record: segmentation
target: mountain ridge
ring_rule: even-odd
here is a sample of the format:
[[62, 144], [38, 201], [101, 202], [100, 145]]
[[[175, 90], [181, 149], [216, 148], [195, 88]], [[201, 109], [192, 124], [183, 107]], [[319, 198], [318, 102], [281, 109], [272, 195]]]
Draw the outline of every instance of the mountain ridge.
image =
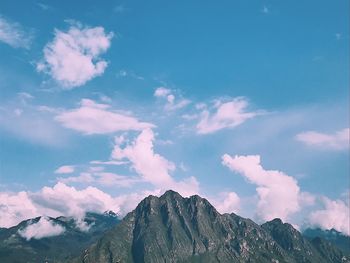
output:
[[[84, 222], [91, 227], [84, 231], [78, 228], [76, 222], [73, 217], [68, 217], [60, 216], [55, 218], [42, 216], [22, 221], [18, 225], [8, 228], [4, 228], [0, 229], [0, 262], [12, 263], [17, 262], [65, 262], [70, 258], [78, 256], [83, 249], [95, 242], [109, 229], [120, 220], [113, 215], [105, 214], [87, 213], [84, 218]], [[26, 238], [19, 233], [30, 226], [39, 222], [43, 217], [52, 224], [62, 226], [65, 230], [61, 235], [37, 238]]]
[[186, 198], [171, 190], [164, 193], [161, 197], [149, 196], [141, 201], [135, 210], [127, 214], [123, 220], [83, 253], [80, 258], [76, 258], [73, 262], [91, 263], [96, 262], [211, 262], [289, 262], [293, 263], [306, 262], [350, 262], [349, 258], [325, 240], [308, 240], [290, 224], [284, 223], [279, 219], [269, 221], [260, 226], [251, 220], [239, 216], [233, 213], [221, 215], [207, 200], [197, 195]]

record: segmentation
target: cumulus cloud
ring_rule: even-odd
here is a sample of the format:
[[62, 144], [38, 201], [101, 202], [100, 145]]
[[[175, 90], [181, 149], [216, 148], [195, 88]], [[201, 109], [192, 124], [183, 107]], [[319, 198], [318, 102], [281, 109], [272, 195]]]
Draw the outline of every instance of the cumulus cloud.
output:
[[91, 186], [81, 190], [66, 185], [62, 183], [58, 183], [53, 187], [43, 187], [40, 192], [31, 194], [31, 198], [35, 203], [44, 208], [55, 211], [60, 215], [74, 216], [76, 218], [83, 218], [86, 211], [97, 212], [103, 212], [107, 210], [111, 210], [119, 213], [119, 204], [109, 195], [97, 188]]
[[198, 134], [206, 134], [213, 133], [222, 129], [227, 128], [232, 128], [237, 126], [241, 124], [250, 119], [262, 114], [262, 111], [255, 112], [251, 112], [247, 111], [248, 102], [245, 98], [239, 97], [230, 101], [224, 102], [220, 100], [217, 100], [212, 109], [209, 109], [205, 106], [201, 105], [200, 109], [202, 109], [200, 114], [199, 121], [196, 126]]
[[52, 222], [46, 217], [41, 217], [38, 222], [34, 223], [29, 222], [31, 223], [23, 229], [20, 229], [17, 233], [28, 241], [33, 238], [34, 239], [39, 239], [47, 237], [55, 236], [60, 235], [65, 232], [65, 228], [62, 226], [58, 224], [56, 224]]
[[53, 40], [46, 45], [43, 51], [44, 53], [44, 57], [37, 65], [37, 70], [48, 74], [64, 88], [73, 88], [83, 85], [90, 80], [104, 73], [108, 63], [104, 60], [100, 58], [100, 55], [107, 51], [110, 46], [113, 33], [106, 33], [103, 27], [85, 27], [78, 23], [74, 23], [70, 27], [68, 31], [64, 32], [56, 29], [54, 34], [55, 36]]
[[178, 99], [177, 97], [172, 90], [169, 89], [164, 87], [160, 87], [155, 90], [154, 95], [155, 97], [162, 98], [166, 100], [166, 105], [165, 103], [164, 109], [167, 111], [172, 111], [177, 110], [183, 108], [189, 104], [191, 103], [191, 101], [187, 99], [182, 98], [181, 95]]
[[283, 220], [285, 220], [291, 215], [300, 210], [302, 202], [305, 198], [305, 195], [301, 195], [300, 189], [296, 180], [292, 177], [287, 175], [280, 171], [272, 170], [265, 170], [260, 163], [260, 156], [256, 155], [231, 157], [230, 155], [226, 154], [222, 156], [222, 164], [228, 167], [229, 169], [242, 175], [251, 183], [257, 185], [256, 189], [259, 199], [257, 206], [257, 215], [262, 219], [266, 221], [279, 217]]
[[75, 218], [78, 227], [85, 231], [87, 226], [85, 226], [83, 219], [86, 212], [102, 213], [109, 210], [113, 211], [122, 216], [134, 209], [139, 202], [148, 195], [159, 195], [163, 193], [159, 188], [152, 191], [145, 190], [127, 194], [123, 194], [112, 196], [95, 187], [90, 187], [79, 189], [60, 182], [52, 187], [47, 186], [36, 192], [23, 192], [14, 193], [0, 192], [0, 227], [12, 227], [24, 220], [41, 216], [57, 217], [60, 216], [67, 216]]
[[222, 192], [215, 198], [209, 198], [209, 199], [220, 213], [236, 213], [239, 211], [240, 205], [240, 199], [238, 195], [234, 192]]
[[113, 197], [94, 187], [90, 187], [80, 190], [73, 187], [70, 187], [62, 183], [58, 183], [52, 187], [44, 187], [38, 192], [1, 193], [0, 194], [0, 227], [9, 227], [17, 224], [26, 219], [44, 215], [54, 217], [63, 215], [66, 216], [74, 216], [78, 221], [82, 219], [87, 211], [96, 212], [103, 212], [107, 210], [111, 210], [117, 212], [120, 210], [120, 205]]
[[310, 213], [309, 220], [310, 224], [313, 226], [319, 227], [323, 229], [331, 229], [333, 228], [338, 231], [350, 236], [350, 209], [348, 204], [341, 200], [332, 200], [326, 197], [322, 197], [323, 209], [317, 210]]
[[74, 172], [75, 170], [74, 166], [64, 165], [66, 166], [62, 166], [56, 169], [55, 172], [57, 174], [69, 174]]
[[72, 129], [83, 133], [88, 135], [95, 134], [104, 134], [113, 133], [119, 131], [137, 130], [142, 130], [148, 128], [155, 127], [152, 124], [138, 121], [135, 117], [129, 116], [124, 113], [120, 113], [109, 109], [111, 105], [105, 104], [99, 104], [92, 100], [88, 99], [82, 99], [79, 108], [74, 109], [63, 112], [56, 116], [55, 120], [61, 123], [64, 127]]
[[24, 48], [29, 49], [33, 36], [32, 30], [30, 30], [23, 28], [23, 26], [16, 22], [9, 21], [9, 20], [0, 15], [0, 41], [1, 41], [13, 47], [14, 48]]
[[152, 129], [144, 129], [132, 143], [125, 145], [123, 141], [120, 141], [120, 137], [116, 138], [116, 143], [111, 157], [118, 161], [126, 159], [131, 162], [131, 167], [146, 181], [161, 189], [165, 190], [172, 189], [181, 193], [186, 196], [198, 193], [199, 189], [199, 184], [195, 178], [191, 177], [179, 182], [175, 181], [170, 174], [176, 168], [174, 163], [171, 162], [159, 154], [154, 152], [154, 142], [155, 138]]
[[0, 192], [0, 227], [5, 227], [7, 228], [16, 225], [20, 222], [26, 219], [35, 217], [40, 216], [40, 212], [32, 201], [29, 194], [26, 192], [22, 191], [17, 193], [12, 193]]
[[350, 140], [350, 131], [349, 127], [344, 129], [340, 130], [332, 134], [320, 133], [321, 132], [311, 131], [303, 132], [296, 135], [296, 140], [297, 140], [309, 146], [318, 147], [318, 148], [336, 150], [345, 150], [349, 148]]

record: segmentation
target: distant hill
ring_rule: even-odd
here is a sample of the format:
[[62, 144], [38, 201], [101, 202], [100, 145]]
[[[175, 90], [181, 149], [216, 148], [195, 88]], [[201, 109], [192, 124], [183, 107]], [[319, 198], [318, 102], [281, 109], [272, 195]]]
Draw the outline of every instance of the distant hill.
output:
[[327, 241], [318, 237], [310, 240], [306, 238], [289, 224], [283, 223], [279, 218], [261, 225], [256, 224], [252, 220], [243, 218], [234, 214], [219, 214], [213, 206], [206, 200], [196, 195], [186, 199], [174, 191], [168, 191], [161, 197], [150, 196], [146, 198], [116, 226], [101, 237], [98, 241], [83, 252], [81, 256], [72, 261], [84, 263], [112, 263], [121, 262], [125, 263], [154, 262], [223, 262], [290, 263], [311, 263], [350, 262], [350, 258], [345, 256], [343, 252]]
[[314, 229], [308, 228], [303, 233], [303, 235], [310, 239], [313, 239], [317, 237], [323, 238], [339, 248], [345, 253], [349, 255], [350, 255], [350, 236], [346, 236], [339, 232], [334, 229], [328, 230], [323, 230], [319, 228]]
[[84, 249], [96, 241], [105, 234], [105, 232], [117, 224], [119, 220], [114, 213], [110, 212], [103, 214], [87, 213], [84, 222], [91, 226], [88, 231], [82, 231], [77, 227], [73, 218], [66, 217], [50, 218], [45, 218], [53, 224], [64, 227], [65, 233], [55, 236], [27, 240], [19, 234], [19, 231], [24, 229], [29, 226], [38, 223], [41, 217], [23, 221], [16, 226], [9, 228], [0, 228], [0, 262], [5, 263], [20, 263], [24, 262], [28, 263], [51, 262], [66, 262], [69, 258], [78, 256]]

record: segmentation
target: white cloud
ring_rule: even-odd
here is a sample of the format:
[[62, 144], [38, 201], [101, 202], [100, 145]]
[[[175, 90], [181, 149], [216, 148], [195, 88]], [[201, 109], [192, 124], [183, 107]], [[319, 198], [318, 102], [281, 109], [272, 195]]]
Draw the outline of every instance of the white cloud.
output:
[[73, 173], [75, 169], [74, 166], [64, 165], [66, 166], [62, 166], [55, 170], [55, 173], [58, 174], [66, 174]]
[[257, 206], [257, 215], [262, 219], [266, 221], [279, 217], [284, 221], [291, 215], [300, 210], [302, 202], [302, 199], [305, 199], [305, 195], [301, 195], [300, 189], [296, 180], [292, 177], [287, 175], [282, 172], [274, 170], [265, 170], [260, 163], [260, 156], [257, 155], [253, 156], [238, 156], [232, 157], [228, 154], [222, 155], [222, 163], [231, 170], [240, 174], [247, 178], [249, 182], [258, 185], [256, 189], [259, 199]]
[[73, 216], [76, 218], [83, 218], [86, 211], [95, 212], [103, 212], [107, 210], [111, 210], [119, 213], [119, 204], [109, 195], [94, 187], [88, 187], [82, 190], [78, 190], [74, 187], [70, 187], [62, 183], [58, 183], [53, 187], [45, 187], [38, 193], [32, 193], [31, 198], [36, 204], [48, 210], [48, 211], [52, 210], [60, 215]]
[[139, 178], [128, 176], [119, 175], [114, 173], [108, 172], [85, 172], [83, 173], [82, 173], [78, 176], [67, 177], [63, 178], [64, 177], [57, 178], [58, 181], [67, 184], [75, 183], [92, 184], [98, 184], [104, 186], [130, 187], [135, 184], [138, 183], [142, 182], [143, 180]]
[[104, 165], [122, 165], [127, 164], [127, 162], [117, 161], [112, 161], [114, 160], [106, 161], [94, 160], [89, 162], [91, 163], [89, 164]]
[[175, 181], [170, 174], [171, 172], [175, 170], [175, 165], [159, 154], [155, 153], [153, 143], [155, 139], [153, 131], [150, 129], [144, 129], [133, 142], [122, 147], [123, 141], [121, 144], [118, 137], [111, 157], [119, 161], [126, 159], [131, 162], [131, 167], [146, 181], [163, 190], [173, 189], [173, 190], [177, 191], [186, 196], [198, 193], [199, 189], [199, 184], [195, 178], [191, 177], [179, 182]]
[[340, 200], [331, 200], [326, 197], [322, 197], [322, 201], [323, 203], [324, 209], [314, 211], [310, 213], [309, 220], [310, 224], [313, 226], [319, 227], [323, 229], [330, 229], [334, 228], [334, 229], [347, 235], [350, 235], [350, 210], [349, 206], [344, 201]]
[[118, 131], [139, 130], [154, 127], [151, 123], [140, 122], [134, 117], [130, 116], [110, 110], [109, 111], [110, 106], [106, 104], [99, 104], [89, 99], [83, 99], [79, 108], [71, 110], [65, 111], [56, 116], [55, 120], [61, 123], [64, 127], [72, 129], [83, 133], [88, 135], [95, 134], [102, 134], [113, 133]]
[[174, 91], [164, 87], [160, 87], [156, 89], [154, 93], [154, 96], [160, 98], [164, 98], [166, 101], [164, 108], [167, 111], [172, 111], [180, 109], [186, 107], [189, 103], [190, 105], [191, 101], [187, 99], [185, 99], [180, 96], [179, 100], [174, 94]]
[[262, 112], [249, 112], [245, 110], [248, 106], [248, 102], [245, 98], [239, 97], [227, 102], [222, 102], [221, 100], [217, 100], [212, 110], [208, 110], [205, 106], [201, 113], [199, 121], [196, 127], [198, 134], [206, 134], [213, 133], [222, 129], [227, 128], [232, 128], [237, 126], [241, 124], [250, 119], [262, 114]]
[[27, 192], [22, 191], [17, 193], [12, 193], [0, 192], [0, 227], [10, 227], [16, 225], [20, 222], [26, 219], [35, 217], [40, 216], [40, 212], [39, 212], [37, 207], [34, 205]]
[[76, 22], [75, 24], [70, 26], [69, 30], [65, 32], [56, 29], [53, 41], [47, 44], [44, 49], [44, 58], [37, 65], [37, 71], [42, 71], [48, 74], [61, 85], [65, 88], [72, 88], [83, 85], [90, 80], [104, 73], [108, 63], [100, 58], [100, 55], [105, 52], [110, 46], [113, 33], [106, 33], [103, 27], [93, 27], [95, 28], [84, 27]]
[[130, 194], [122, 194], [113, 197], [97, 188], [91, 186], [80, 190], [59, 182], [52, 187], [44, 187], [38, 192], [23, 192], [14, 193], [0, 192], [0, 227], [11, 227], [16, 225], [22, 221], [40, 216], [47, 216], [51, 217], [66, 216], [72, 217], [76, 219], [77, 225], [82, 230], [86, 229], [86, 225], [83, 224], [83, 219], [86, 212], [91, 212], [102, 213], [109, 210], [113, 211], [122, 216], [134, 209], [141, 200], [150, 194], [159, 195], [162, 193], [159, 189], [152, 191], [145, 190]]
[[210, 198], [210, 200], [218, 211], [223, 214], [224, 213], [236, 213], [239, 211], [240, 207], [240, 199], [238, 195], [234, 192], [222, 192], [215, 198]]
[[160, 87], [156, 89], [154, 93], [154, 96], [157, 97], [167, 97], [167, 95], [170, 95], [171, 91], [172, 90], [162, 87]]
[[55, 217], [63, 215], [64, 216], [72, 216], [79, 221], [84, 217], [85, 212], [103, 212], [107, 210], [111, 210], [119, 213], [121, 205], [115, 198], [94, 187], [90, 187], [80, 190], [73, 187], [70, 187], [62, 183], [58, 183], [52, 187], [43, 187], [40, 191], [36, 192], [3, 193], [0, 192], [0, 227], [10, 227], [16, 225], [24, 220], [40, 216], [46, 216]]
[[15, 48], [24, 48], [29, 49], [33, 36], [31, 30], [25, 29], [18, 23], [16, 22], [12, 22], [6, 19], [0, 15], [0, 41], [1, 41]]
[[33, 238], [34, 239], [39, 239], [47, 237], [55, 236], [60, 235], [65, 232], [65, 228], [63, 226], [56, 224], [52, 222], [47, 218], [45, 217], [41, 217], [37, 223], [32, 223], [27, 226], [23, 229], [20, 229], [17, 233], [28, 241]]
[[340, 130], [332, 134], [329, 134], [312, 131], [303, 132], [296, 135], [296, 140], [300, 141], [309, 146], [317, 147], [322, 149], [341, 150], [345, 150], [349, 148], [350, 140], [350, 131], [349, 127], [344, 129]]

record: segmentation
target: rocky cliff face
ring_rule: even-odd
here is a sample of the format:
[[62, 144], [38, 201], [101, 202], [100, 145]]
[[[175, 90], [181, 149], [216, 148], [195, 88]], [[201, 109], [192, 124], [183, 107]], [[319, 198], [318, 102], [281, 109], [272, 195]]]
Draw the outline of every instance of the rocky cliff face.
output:
[[114, 262], [236, 262], [254, 262], [258, 263], [271, 262], [315, 263], [330, 262], [350, 262], [349, 258], [345, 257], [341, 251], [323, 239], [308, 240], [289, 224], [284, 224], [281, 220], [276, 219], [266, 223], [261, 226], [248, 219], [243, 218], [233, 214], [219, 214], [216, 210], [207, 200], [197, 196], [186, 198], [181, 197], [177, 192], [169, 191], [159, 198], [150, 196], [145, 199], [115, 227], [109, 231], [96, 243], [85, 251], [75, 262], [93, 263]]

